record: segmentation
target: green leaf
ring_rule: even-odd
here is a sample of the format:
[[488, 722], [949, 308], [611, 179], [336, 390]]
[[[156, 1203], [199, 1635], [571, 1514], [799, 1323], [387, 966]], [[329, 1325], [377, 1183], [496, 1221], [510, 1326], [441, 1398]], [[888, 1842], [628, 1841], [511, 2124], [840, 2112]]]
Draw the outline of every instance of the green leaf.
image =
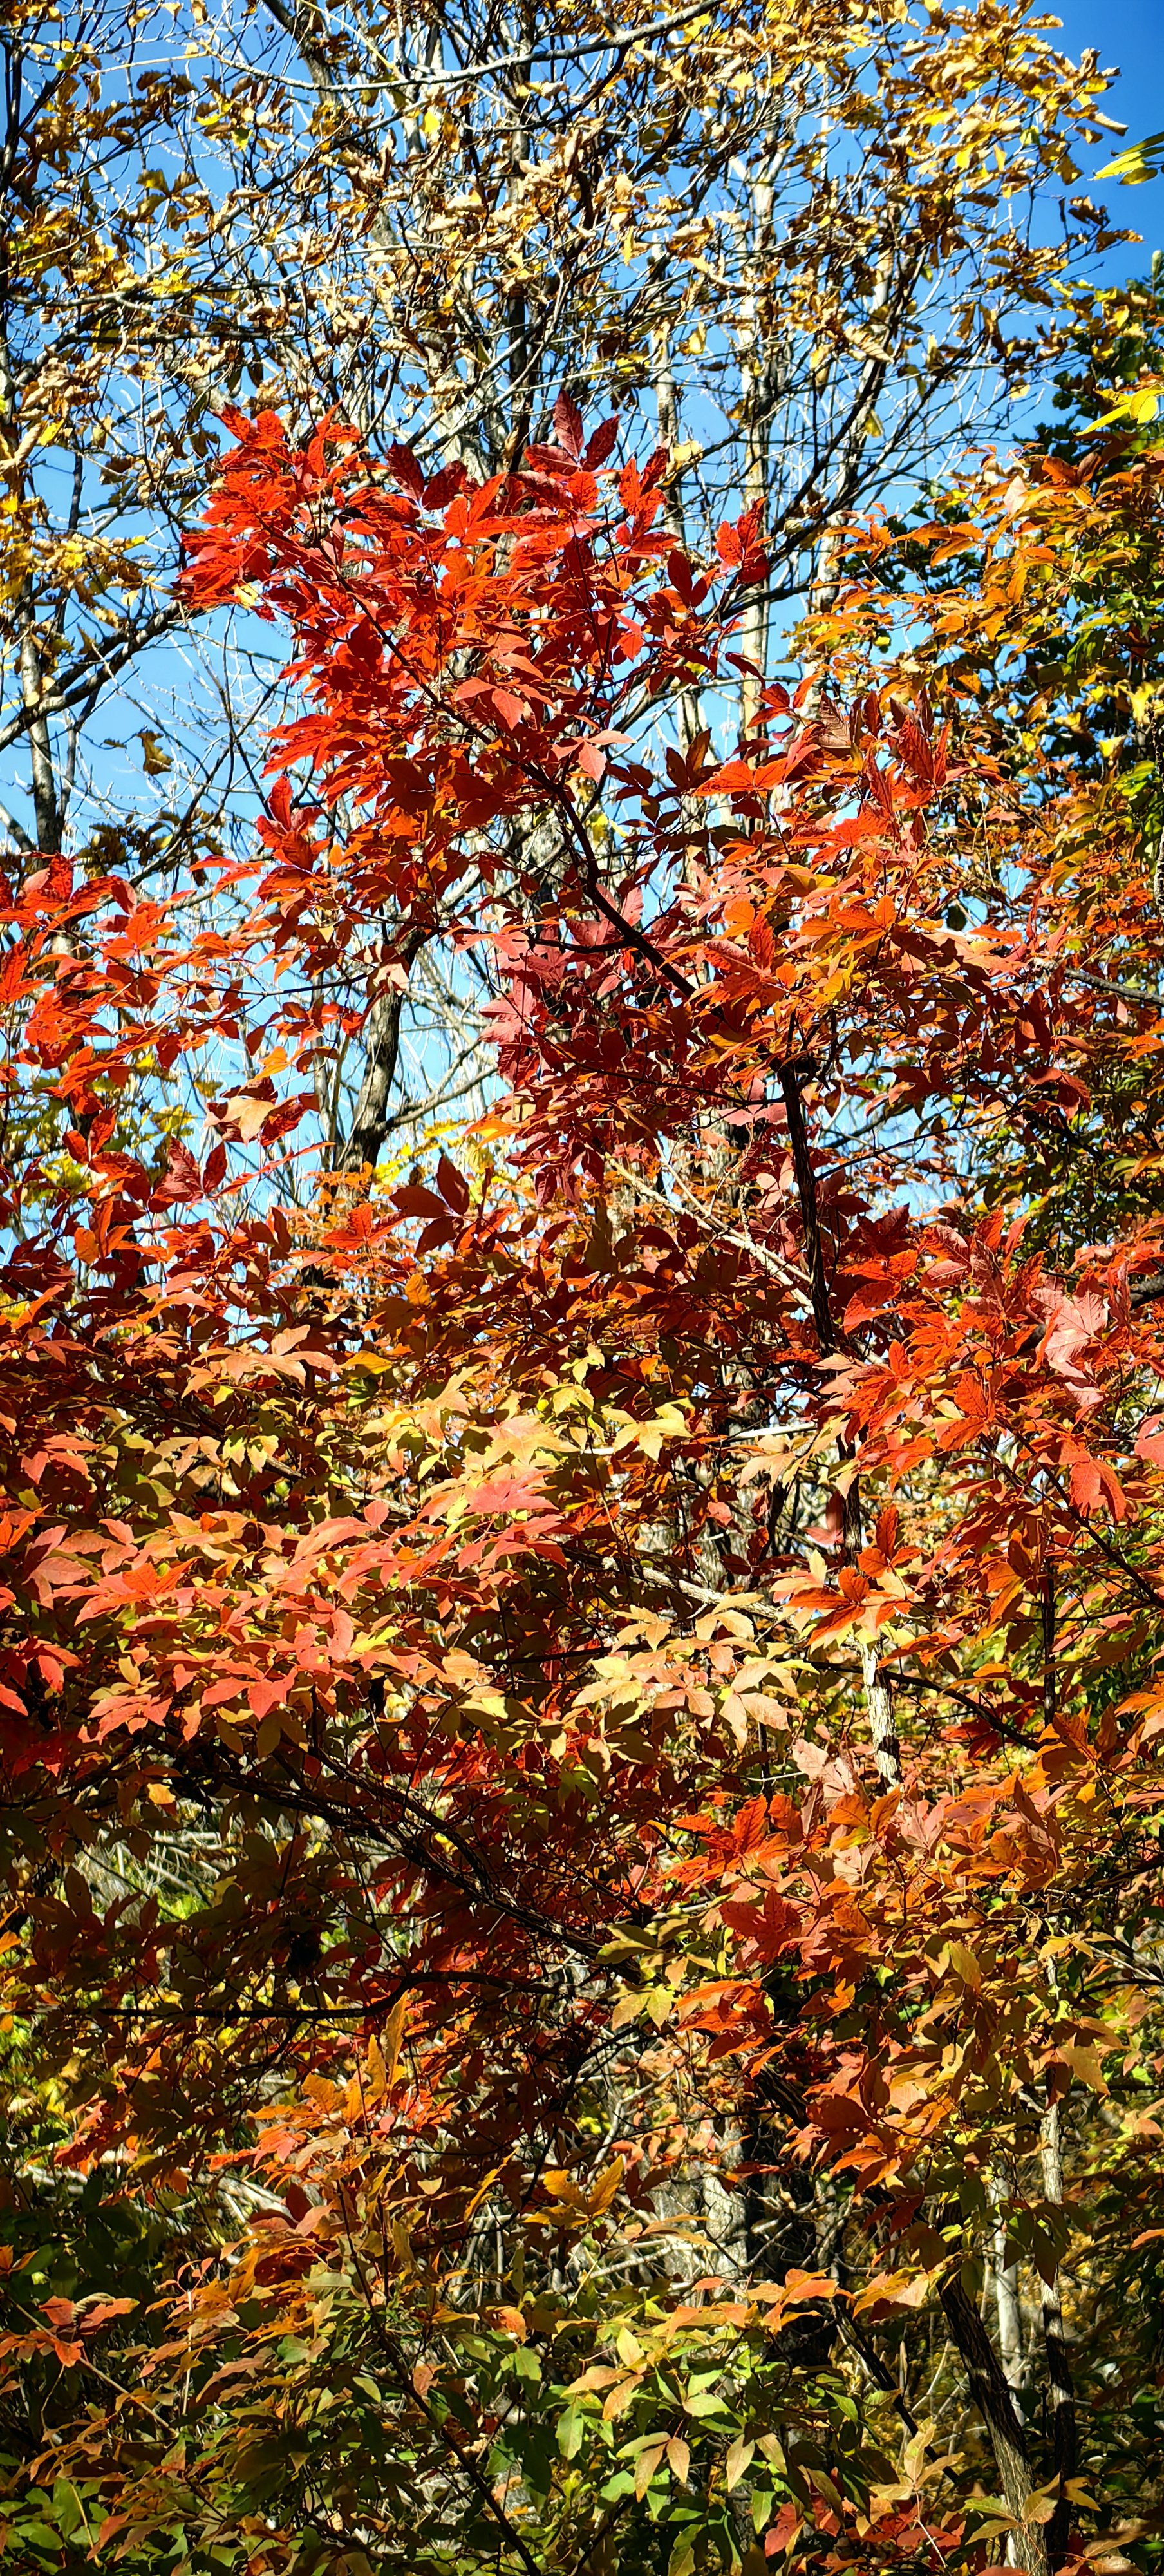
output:
[[558, 2447], [563, 2457], [568, 2460], [575, 2458], [582, 2445], [585, 2429], [585, 2419], [577, 2410], [569, 2409], [559, 2419], [557, 2430]]
[[1124, 150], [1095, 174], [1098, 179], [1116, 178], [1129, 185], [1141, 184], [1160, 174], [1164, 166], [1164, 131], [1148, 137]]

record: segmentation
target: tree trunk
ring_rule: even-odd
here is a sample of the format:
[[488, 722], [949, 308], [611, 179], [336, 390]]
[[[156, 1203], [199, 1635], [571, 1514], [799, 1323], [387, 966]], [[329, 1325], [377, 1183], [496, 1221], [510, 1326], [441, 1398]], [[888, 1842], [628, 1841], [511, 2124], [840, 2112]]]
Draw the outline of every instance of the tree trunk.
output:
[[[1042, 2319], [1053, 2416], [1054, 2465], [1060, 2493], [1047, 2532], [1048, 2567], [1052, 2572], [1059, 2567], [1070, 2549], [1072, 2507], [1066, 2483], [1077, 2474], [1078, 2440], [1075, 2398], [1067, 2352], [1058, 2272], [1053, 2281], [1042, 2289]], [[1059, 2105], [1050, 2104], [1041, 2123], [1040, 2147], [1045, 2201], [1061, 2208], [1063, 2196]]]
[[403, 994], [399, 989], [377, 999], [369, 1012], [365, 1037], [365, 1070], [348, 1137], [336, 1154], [336, 1169], [350, 1172], [376, 1165], [388, 1131], [388, 1102], [398, 1060]]
[[1008, 2511], [1020, 2527], [1015, 2536], [1019, 2562], [1031, 2576], [1049, 2576], [1048, 2551], [1043, 2527], [1026, 2521], [1026, 2508], [1033, 2490], [1023, 2430], [1005, 2376], [978, 2313], [957, 2274], [942, 2287], [940, 2297], [952, 2338], [965, 2368], [972, 2398], [987, 2426]]
[[[655, 386], [658, 424], [661, 443], [667, 448], [673, 466], [681, 442], [678, 401], [667, 333], [663, 330], [657, 334], [655, 356]], [[699, 693], [694, 687], [680, 690], [677, 702], [677, 724], [680, 751], [685, 754], [701, 730], [702, 717]], [[673, 470], [664, 486], [664, 507], [666, 523], [680, 549], [686, 549], [687, 535], [681, 492], [681, 473]]]
[[[1021, 2395], [1025, 2362], [1024, 2341], [1017, 2264], [1007, 2260], [1005, 2225], [1000, 2215], [995, 2215], [993, 2276], [998, 2325], [999, 2348], [1003, 2370], [1020, 2423], [1025, 2421]], [[1002, 2195], [996, 2182], [990, 2191], [997, 2212]]]

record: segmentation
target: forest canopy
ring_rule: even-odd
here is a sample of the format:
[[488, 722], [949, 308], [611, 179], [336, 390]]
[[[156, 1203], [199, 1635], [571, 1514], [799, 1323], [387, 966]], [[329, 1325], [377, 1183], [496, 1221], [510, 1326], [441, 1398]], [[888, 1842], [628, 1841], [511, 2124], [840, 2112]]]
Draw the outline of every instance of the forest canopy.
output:
[[150, 2576], [978, 2576], [1156, 2569], [1164, 2549], [1164, 1654], [1164, 632], [1164, 267], [1127, 223], [1161, 140], [1127, 141], [1105, 102], [1115, 75], [1024, 0], [922, 5], [428, 5], [417, 14], [270, 0], [49, 12], [7, 0], [0, 174], [0, 987], [0, 1756], [4, 1871], [0, 1966], [0, 2557], [17, 2571], [107, 2565]]

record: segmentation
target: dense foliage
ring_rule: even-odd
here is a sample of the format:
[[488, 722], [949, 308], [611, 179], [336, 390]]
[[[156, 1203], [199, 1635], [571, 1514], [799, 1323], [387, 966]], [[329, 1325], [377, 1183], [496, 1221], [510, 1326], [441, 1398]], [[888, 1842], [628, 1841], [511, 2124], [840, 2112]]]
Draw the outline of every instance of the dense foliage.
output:
[[[781, 531], [768, 462], [695, 535], [670, 426], [650, 453], [634, 412], [505, 406], [436, 463], [348, 401], [229, 411], [210, 500], [193, 512], [164, 630], [263, 637], [268, 730], [234, 813], [193, 800], [179, 840], [69, 832], [56, 761], [43, 498], [14, 465], [12, 639], [33, 804], [4, 861], [1, 1374], [4, 2136], [0, 2154], [0, 2537], [15, 2568], [120, 2564], [134, 2576], [610, 2576], [1154, 2567], [1164, 2536], [1161, 2163], [1164, 1484], [1164, 1149], [1153, 1069], [1164, 1035], [1164, 624], [1158, 279], [1075, 298], [1053, 348], [1059, 407], [1018, 452], [955, 457], [916, 511], [853, 467], [802, 541]], [[405, 1154], [386, 1152], [400, 1028], [433, 958], [451, 1017], [476, 1005], [477, 1114], [410, 1116]], [[984, 8], [933, 26], [970, 122], [1013, 12]], [[813, 577], [782, 683], [773, 680], [768, 611], [804, 563]], [[328, 121], [350, 63], [313, 44], [331, 187], [356, 150]], [[1022, 77], [1059, 104], [1102, 86], [1034, 49]], [[492, 258], [517, 254], [519, 191], [493, 204]], [[362, 1065], [345, 1134], [335, 1104], [345, 1049]], [[801, 171], [823, 241], [826, 173]]]
[[[1141, 2448], [1158, 2402], [1150, 2285], [1155, 2168], [1159, 1245], [1149, 1085], [1161, 932], [1126, 792], [1045, 751], [1049, 695], [1086, 697], [1095, 666], [1079, 575], [1159, 517], [1158, 456], [1116, 447], [985, 483], [910, 544], [883, 589], [884, 539], [811, 640], [846, 661], [844, 696], [768, 687], [736, 752], [653, 750], [652, 706], [715, 683], [761, 563], [755, 522], [723, 523], [713, 574], [691, 564], [664, 525], [658, 468], [616, 467], [563, 400], [553, 440], [502, 481], [369, 462], [338, 425], [296, 450], [271, 416], [243, 423], [188, 575], [203, 604], [245, 589], [293, 628], [304, 712], [281, 733], [237, 939], [55, 860], [10, 898], [10, 1207], [39, 1213], [6, 1270], [9, 1619], [4, 1726], [19, 1903], [8, 1928], [12, 2033], [39, 2077], [13, 2127], [12, 2426], [40, 2411], [34, 2516], [20, 2545], [97, 2530], [143, 2564], [588, 2564], [685, 2566], [755, 2546], [836, 2563], [990, 2548], [1008, 2527], [1035, 2569], [1115, 2524], [1154, 2529]], [[272, 1193], [329, 1033], [328, 962], [372, 918], [385, 985], [405, 974], [419, 933], [491, 950], [500, 1093], [457, 1157], [388, 1187], [344, 1179], [293, 1224]], [[116, 1132], [128, 1069], [194, 1049], [250, 993], [252, 1079], [212, 1109], [219, 1137], [201, 1168], [179, 1142], [150, 1167]], [[37, 1107], [47, 1081], [72, 1123], [50, 1224]], [[511, 866], [514, 823], [532, 807], [555, 822], [533, 877]], [[997, 666], [1016, 657], [1023, 722], [999, 728]], [[1093, 1216], [1080, 1222], [1082, 1154], [1102, 1164]]]

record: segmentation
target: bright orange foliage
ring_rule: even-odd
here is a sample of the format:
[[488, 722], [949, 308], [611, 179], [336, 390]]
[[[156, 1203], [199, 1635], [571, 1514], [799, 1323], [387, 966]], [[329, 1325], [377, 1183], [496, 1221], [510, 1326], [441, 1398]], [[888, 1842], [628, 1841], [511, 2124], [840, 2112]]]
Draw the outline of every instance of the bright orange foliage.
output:
[[[553, 443], [484, 487], [398, 451], [380, 471], [339, 424], [297, 451], [272, 417], [242, 422], [187, 575], [200, 608], [240, 596], [291, 626], [304, 711], [273, 741], [267, 803], [229, 937], [193, 899], [159, 907], [55, 864], [8, 905], [9, 1221], [2, 1369], [8, 1558], [2, 1737], [21, 1888], [10, 1921], [10, 2002], [59, 2076], [65, 2171], [125, 2173], [177, 2230], [166, 2315], [19, 2291], [8, 2356], [67, 2375], [45, 2445], [133, 2567], [543, 2569], [990, 2564], [1007, 2531], [1034, 2576], [1135, 2515], [1127, 2375], [1111, 2398], [1094, 2316], [1129, 2290], [1156, 2211], [1161, 1529], [1159, 1211], [1097, 1184], [1094, 1238], [1069, 1225], [1054, 1175], [1093, 1114], [1160, 1046], [1160, 938], [1143, 851], [1064, 764], [1045, 795], [951, 683], [942, 636], [970, 637], [985, 576], [969, 574], [911, 675], [867, 539], [860, 587], [816, 633], [849, 672], [763, 693], [750, 738], [667, 746], [667, 704], [697, 689], [712, 716], [763, 561], [754, 521], [724, 526], [710, 571], [675, 546], [654, 466], [622, 468], [563, 400]], [[314, 1064], [338, 1033], [328, 973], [363, 943], [370, 1008], [438, 937], [490, 978], [499, 1085], [489, 1118], [415, 1174], [325, 1180], [308, 1224], [280, 1205], [281, 1161], [311, 1147]], [[147, 1158], [118, 1127], [124, 1068], [195, 1062], [206, 1032], [245, 1024], [252, 1075], [209, 1110], [218, 1141]], [[985, 491], [946, 542], [992, 550], [998, 624], [1023, 619], [1023, 514]], [[1085, 477], [1035, 553], [1062, 612]], [[57, 1167], [28, 1116], [38, 1083], [71, 1121]]]

